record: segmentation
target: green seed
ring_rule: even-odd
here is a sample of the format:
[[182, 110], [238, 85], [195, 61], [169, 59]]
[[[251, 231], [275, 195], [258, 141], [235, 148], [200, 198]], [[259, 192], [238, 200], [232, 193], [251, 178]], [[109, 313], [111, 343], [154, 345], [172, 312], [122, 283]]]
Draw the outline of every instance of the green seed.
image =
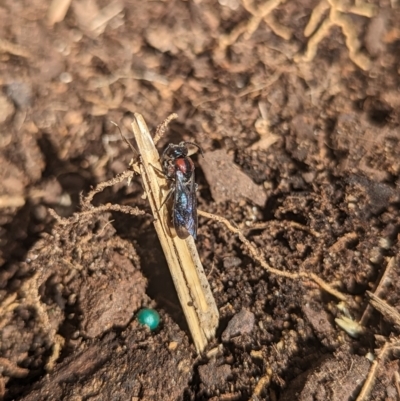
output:
[[144, 308], [139, 311], [137, 317], [138, 321], [140, 324], [148, 326], [151, 330], [155, 330], [158, 326], [160, 321], [160, 317], [157, 311], [153, 309], [148, 308]]

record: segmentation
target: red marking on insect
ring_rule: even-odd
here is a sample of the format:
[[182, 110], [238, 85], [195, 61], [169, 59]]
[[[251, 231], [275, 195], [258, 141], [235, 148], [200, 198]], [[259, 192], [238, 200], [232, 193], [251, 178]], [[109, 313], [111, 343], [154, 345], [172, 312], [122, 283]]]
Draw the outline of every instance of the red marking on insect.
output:
[[192, 160], [188, 157], [183, 157], [185, 158], [179, 158], [174, 161], [175, 167], [181, 171], [183, 173], [181, 174], [187, 175], [187, 173], [191, 174], [194, 170], [194, 165]]

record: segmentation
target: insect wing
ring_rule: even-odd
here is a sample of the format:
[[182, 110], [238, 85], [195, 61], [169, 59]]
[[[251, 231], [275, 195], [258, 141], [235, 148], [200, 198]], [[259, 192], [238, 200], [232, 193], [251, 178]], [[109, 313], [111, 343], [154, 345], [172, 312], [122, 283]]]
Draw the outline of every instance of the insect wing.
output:
[[173, 212], [173, 221], [174, 227], [179, 238], [184, 239], [191, 235], [195, 240], [197, 236], [197, 214], [196, 193], [195, 188], [194, 173], [192, 173], [189, 179], [186, 179], [184, 174], [177, 169], [175, 179], [175, 188]]

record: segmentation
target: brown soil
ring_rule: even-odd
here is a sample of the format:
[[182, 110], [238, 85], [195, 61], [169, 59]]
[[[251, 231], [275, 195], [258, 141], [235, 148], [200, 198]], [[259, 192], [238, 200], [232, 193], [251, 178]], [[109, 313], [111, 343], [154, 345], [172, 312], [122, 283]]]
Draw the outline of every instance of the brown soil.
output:
[[[212, 1], [74, 0], [63, 18], [63, 1], [26, 1], [3, 0], [0, 5], [0, 302], [0, 400], [331, 400], [395, 400], [400, 398], [399, 351], [400, 344], [399, 254], [400, 212], [400, 4], [397, 0], [345, 1], [324, 0]], [[158, 146], [161, 151], [169, 142], [194, 141], [204, 148], [205, 159], [195, 156], [199, 209], [224, 217], [241, 230], [256, 252], [220, 223], [200, 216], [197, 245], [221, 316], [217, 336], [203, 355], [197, 357], [157, 239], [138, 175], [129, 185], [121, 181], [90, 199], [79, 196], [127, 169], [132, 154], [110, 120], [117, 122], [127, 137], [134, 112], [141, 113], [152, 130], [172, 112], [179, 114]], [[135, 314], [143, 306], [152, 306], [160, 312], [162, 323], [154, 333], [136, 323]], [[317, 284], [315, 276], [343, 294], [348, 306]], [[367, 302], [374, 294], [382, 300], [380, 313]], [[334, 320], [347, 317], [351, 338]]]

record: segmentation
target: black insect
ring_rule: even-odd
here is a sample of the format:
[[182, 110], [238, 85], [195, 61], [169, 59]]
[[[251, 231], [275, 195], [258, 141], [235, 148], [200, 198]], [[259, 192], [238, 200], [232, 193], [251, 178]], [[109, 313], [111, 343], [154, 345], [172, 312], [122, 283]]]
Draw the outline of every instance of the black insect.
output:
[[175, 230], [179, 238], [184, 239], [191, 235], [195, 240], [197, 237], [197, 228], [198, 224], [197, 213], [196, 190], [197, 186], [195, 182], [194, 163], [188, 155], [189, 151], [187, 145], [192, 145], [198, 148], [203, 156], [203, 152], [200, 146], [191, 142], [182, 142], [177, 145], [173, 144], [169, 144], [161, 156], [161, 161], [163, 172], [168, 179], [173, 180], [173, 184], [171, 190], [163, 204], [167, 201], [171, 194], [174, 194], [174, 200], [172, 210], [172, 219]]

